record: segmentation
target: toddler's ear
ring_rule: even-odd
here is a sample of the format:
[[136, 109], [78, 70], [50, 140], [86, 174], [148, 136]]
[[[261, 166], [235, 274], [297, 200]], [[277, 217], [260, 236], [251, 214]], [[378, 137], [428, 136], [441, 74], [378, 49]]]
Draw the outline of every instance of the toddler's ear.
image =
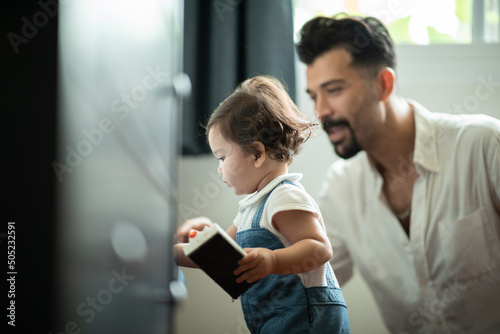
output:
[[252, 143], [253, 148], [254, 148], [256, 153], [253, 154], [254, 160], [254, 166], [258, 168], [262, 166], [266, 158], [266, 152], [265, 147], [263, 143], [259, 141], [256, 141]]

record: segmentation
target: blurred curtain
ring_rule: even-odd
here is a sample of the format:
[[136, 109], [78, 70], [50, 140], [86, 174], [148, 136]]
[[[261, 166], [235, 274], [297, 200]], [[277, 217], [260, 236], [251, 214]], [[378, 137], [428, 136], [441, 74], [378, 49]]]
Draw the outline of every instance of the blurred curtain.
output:
[[287, 87], [293, 100], [295, 96], [295, 80], [292, 7], [291, 0], [185, 0], [184, 37], [184, 72], [188, 74], [192, 83], [192, 96], [184, 103], [183, 114], [183, 155], [192, 155], [210, 152], [205, 139], [204, 130], [200, 123], [205, 124], [213, 110], [235, 89], [238, 83], [249, 77], [261, 74], [272, 75], [281, 80]]

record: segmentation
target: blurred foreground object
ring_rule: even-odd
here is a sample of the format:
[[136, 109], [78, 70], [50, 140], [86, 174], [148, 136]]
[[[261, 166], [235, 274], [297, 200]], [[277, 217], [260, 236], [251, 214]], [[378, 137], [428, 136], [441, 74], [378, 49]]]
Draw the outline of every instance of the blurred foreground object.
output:
[[58, 159], [51, 164], [58, 181], [58, 224], [57, 303], [53, 332], [126, 334], [131, 333], [172, 333], [174, 327], [172, 322], [176, 301], [183, 298], [184, 291], [177, 282], [171, 250], [177, 223], [178, 182], [177, 161], [180, 151], [180, 118], [183, 98], [190, 92], [189, 80], [182, 72], [183, 3], [179, 1], [87, 1], [75, 0], [59, 5], [59, 66]]

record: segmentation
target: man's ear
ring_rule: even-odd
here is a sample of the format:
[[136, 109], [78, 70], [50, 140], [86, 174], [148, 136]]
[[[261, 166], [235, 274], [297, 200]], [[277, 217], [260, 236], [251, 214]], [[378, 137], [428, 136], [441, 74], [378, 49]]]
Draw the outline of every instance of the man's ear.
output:
[[380, 90], [380, 95], [379, 97], [381, 101], [385, 100], [390, 96], [394, 89], [395, 81], [395, 76], [396, 76], [395, 72], [392, 68], [388, 67], [385, 67], [378, 72], [377, 79], [379, 84]]
[[254, 161], [254, 165], [257, 169], [258, 168], [262, 166], [266, 158], [267, 154], [265, 147], [263, 143], [259, 141], [256, 141], [252, 143], [252, 145], [256, 151], [257, 152], [253, 154]]

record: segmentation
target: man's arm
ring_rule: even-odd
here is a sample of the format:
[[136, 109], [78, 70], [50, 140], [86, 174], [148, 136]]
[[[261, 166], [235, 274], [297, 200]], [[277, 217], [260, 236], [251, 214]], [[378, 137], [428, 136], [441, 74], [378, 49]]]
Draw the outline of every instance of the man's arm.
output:
[[347, 282], [353, 275], [353, 263], [349, 252], [341, 235], [331, 226], [330, 226], [325, 222], [327, 230], [328, 237], [331, 243], [333, 251], [333, 255], [330, 261], [333, 270], [338, 281], [340, 286]]
[[336, 210], [336, 205], [332, 202], [336, 200], [330, 188], [335, 182], [331, 180], [331, 176], [329, 173], [323, 184], [320, 193], [320, 198], [318, 203], [321, 211], [327, 234], [331, 244], [333, 253], [330, 263], [337, 279], [341, 286], [347, 282], [353, 276], [353, 263], [344, 236], [338, 230], [337, 226], [339, 214]]
[[500, 133], [497, 133], [493, 140], [493, 146], [490, 150], [493, 154], [489, 168], [491, 172], [490, 176], [491, 182], [492, 201], [498, 214], [500, 215]]

